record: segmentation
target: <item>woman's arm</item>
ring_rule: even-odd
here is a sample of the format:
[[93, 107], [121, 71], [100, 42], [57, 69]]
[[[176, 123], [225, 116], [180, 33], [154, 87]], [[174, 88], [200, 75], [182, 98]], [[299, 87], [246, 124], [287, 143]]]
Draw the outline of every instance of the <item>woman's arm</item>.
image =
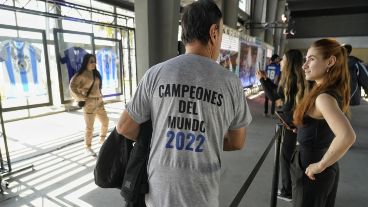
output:
[[344, 113], [341, 111], [335, 98], [328, 94], [320, 94], [317, 98], [315, 104], [316, 110], [316, 114], [322, 115], [335, 135], [335, 137], [327, 151], [323, 157], [318, 163], [314, 163], [308, 166], [305, 172], [308, 177], [313, 180], [315, 179], [314, 175], [320, 173], [328, 167], [332, 165], [342, 157], [352, 145], [355, 141], [356, 137], [355, 133], [349, 121], [346, 117]]
[[264, 71], [257, 71], [256, 74], [257, 79], [259, 79], [261, 84], [262, 84], [263, 90], [264, 90], [267, 97], [273, 101], [277, 100], [278, 99], [283, 98], [283, 95], [278, 93], [278, 89], [277, 91], [278, 86], [275, 84], [268, 78], [267, 77]]
[[82, 76], [80, 75], [74, 75], [71, 80], [70, 83], [69, 87], [71, 92], [72, 97], [76, 99], [76, 101], [85, 101], [86, 98], [85, 95], [82, 94], [82, 89], [81, 91], [80, 87], [82, 80]]

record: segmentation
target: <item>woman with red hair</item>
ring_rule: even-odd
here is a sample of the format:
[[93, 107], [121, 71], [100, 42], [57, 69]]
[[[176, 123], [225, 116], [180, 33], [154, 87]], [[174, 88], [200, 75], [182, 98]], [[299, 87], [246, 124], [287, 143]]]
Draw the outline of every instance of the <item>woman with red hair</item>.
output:
[[315, 82], [310, 91], [297, 106], [293, 116], [294, 124], [298, 126], [297, 141], [297, 147], [292, 159], [291, 173], [292, 177], [293, 193], [293, 207], [330, 207], [334, 206], [339, 178], [339, 169], [337, 161], [345, 154], [355, 141], [356, 136], [347, 117], [349, 114], [349, 78], [347, 62], [347, 52], [337, 41], [330, 39], [322, 39], [313, 43], [307, 52], [306, 61], [303, 66], [306, 80]]

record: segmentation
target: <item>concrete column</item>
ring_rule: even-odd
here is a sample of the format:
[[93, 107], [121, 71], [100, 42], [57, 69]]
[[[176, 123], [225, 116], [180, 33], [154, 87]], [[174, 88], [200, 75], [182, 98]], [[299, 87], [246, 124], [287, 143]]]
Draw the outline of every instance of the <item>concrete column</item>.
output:
[[238, 0], [227, 0], [223, 2], [223, 18], [224, 24], [230, 27], [235, 29], [236, 28], [237, 20], [238, 8], [239, 8], [238, 4]]
[[[263, 23], [263, 19], [264, 20], [262, 17], [264, 16], [263, 12], [265, 12], [264, 7], [265, 0], [257, 0], [253, 2], [251, 2], [255, 4], [254, 6], [254, 10], [252, 16], [253, 17], [252, 22], [255, 23]], [[263, 41], [264, 37], [264, 29], [262, 28], [260, 29], [251, 29], [251, 35], [256, 37], [260, 40]], [[259, 25], [258, 25], [256, 26], [261, 26]]]
[[[275, 53], [280, 54], [281, 52], [281, 39], [285, 37], [281, 37], [285, 34], [283, 34], [283, 29], [281, 28], [277, 28], [275, 32], [274, 44], [273, 44], [275, 49]], [[281, 21], [281, 15], [284, 13], [285, 9], [285, 0], [279, 0], [278, 3], [277, 7], [276, 18], [275, 20]]]
[[[266, 20], [266, 22], [271, 23], [271, 22], [275, 22], [276, 18], [277, 5], [277, 1], [273, 0], [267, 0]], [[274, 35], [275, 29], [267, 29], [265, 32], [265, 42], [271, 45], [274, 43]]]
[[287, 42], [286, 37], [286, 35], [282, 35], [281, 37], [280, 44], [280, 48], [279, 55], [282, 56], [285, 52], [286, 47], [285, 47]]
[[142, 77], [148, 68], [156, 64], [176, 56], [177, 54], [177, 41], [180, 10], [180, 0], [140, 0], [135, 2], [135, 7], [136, 38], [137, 72], [138, 82]]

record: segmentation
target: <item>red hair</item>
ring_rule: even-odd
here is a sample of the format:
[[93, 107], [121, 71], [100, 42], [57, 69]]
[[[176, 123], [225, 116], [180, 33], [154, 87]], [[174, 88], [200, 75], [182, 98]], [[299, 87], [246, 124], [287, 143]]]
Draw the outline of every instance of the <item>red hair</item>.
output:
[[347, 58], [347, 53], [346, 49], [339, 44], [336, 40], [328, 39], [320, 39], [312, 44], [311, 48], [316, 49], [319, 54], [323, 56], [324, 61], [334, 55], [337, 58], [335, 63], [324, 76], [321, 84], [314, 84], [313, 88], [309, 92], [296, 107], [293, 117], [294, 123], [295, 125], [299, 126], [303, 125], [303, 118], [310, 109], [315, 106], [315, 101], [318, 95], [327, 91], [332, 92], [342, 98], [342, 103], [340, 103], [341, 110], [346, 114], [350, 114], [349, 108], [350, 92], [350, 78], [348, 69]]

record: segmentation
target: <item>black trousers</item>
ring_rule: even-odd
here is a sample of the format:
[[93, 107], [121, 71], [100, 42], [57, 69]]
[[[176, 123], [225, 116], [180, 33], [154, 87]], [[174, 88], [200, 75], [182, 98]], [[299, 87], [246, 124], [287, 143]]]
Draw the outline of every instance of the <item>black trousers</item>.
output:
[[293, 207], [334, 207], [336, 196], [338, 184], [339, 176], [339, 167], [337, 162], [331, 166], [327, 168], [321, 173], [315, 175], [316, 180], [310, 180], [304, 173], [306, 168], [309, 164], [317, 162], [321, 159], [323, 155], [326, 150], [323, 152], [310, 151], [306, 151], [297, 147], [297, 148], [293, 155], [292, 160], [291, 171], [292, 183], [293, 203]]
[[[268, 114], [268, 108], [269, 98], [265, 95], [264, 109], [264, 113], [267, 114]], [[275, 112], [275, 101], [271, 101], [271, 114], [274, 114]]]
[[291, 194], [292, 192], [291, 176], [290, 171], [291, 159], [296, 147], [296, 136], [298, 135], [290, 130], [285, 129], [284, 128], [285, 132], [283, 140], [281, 147], [280, 156], [280, 160], [281, 180], [281, 185], [282, 183], [281, 191], [287, 194]]

